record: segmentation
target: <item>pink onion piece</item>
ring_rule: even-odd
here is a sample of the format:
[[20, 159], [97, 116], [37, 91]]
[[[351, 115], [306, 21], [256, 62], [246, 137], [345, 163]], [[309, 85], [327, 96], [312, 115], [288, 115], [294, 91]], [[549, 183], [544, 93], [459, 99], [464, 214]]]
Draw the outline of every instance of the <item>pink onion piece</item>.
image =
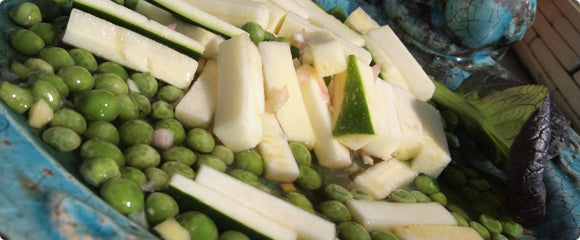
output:
[[379, 79], [379, 76], [381, 72], [381, 66], [380, 64], [376, 64], [371, 67], [373, 74], [374, 79], [375, 81]]
[[174, 137], [172, 131], [167, 129], [158, 129], [154, 131], [153, 136], [153, 145], [159, 148], [164, 149], [170, 148], [173, 144]]
[[166, 27], [171, 28], [169, 29], [175, 30], [177, 25], [176, 23], [174, 23], [166, 25]]
[[289, 98], [289, 94], [287, 86], [283, 88], [278, 90], [272, 91], [268, 94], [268, 98], [266, 100], [265, 104], [267, 111], [272, 112], [270, 113], [275, 113], [287, 102]]

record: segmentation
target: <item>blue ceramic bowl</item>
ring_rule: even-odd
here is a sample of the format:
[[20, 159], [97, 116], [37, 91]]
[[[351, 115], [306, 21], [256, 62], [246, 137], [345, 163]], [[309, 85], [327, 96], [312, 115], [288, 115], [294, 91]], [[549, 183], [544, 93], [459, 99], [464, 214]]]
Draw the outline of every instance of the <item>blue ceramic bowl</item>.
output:
[[[0, 101], [0, 239], [66, 239], [84, 236], [90, 236], [96, 239], [156, 239], [156, 237], [110, 207], [95, 194], [93, 189], [86, 186], [80, 180], [77, 158], [71, 153], [61, 153], [44, 144], [39, 137], [39, 131], [31, 128], [27, 125], [26, 116], [16, 113]], [[549, 209], [545, 221], [534, 230], [534, 234], [523, 238], [530, 239], [575, 239], [579, 236], [580, 210], [579, 177], [578, 156], [579, 136], [574, 134], [570, 145], [562, 152], [561, 157], [551, 161], [546, 174], [546, 180], [549, 196]], [[8, 7], [23, 1], [15, 0], [0, 0], [0, 82], [10, 78], [8, 67], [12, 60], [23, 58], [12, 50], [9, 44], [7, 33], [17, 28], [7, 17]], [[321, 2], [325, 7], [340, 6], [350, 12], [360, 5], [383, 25], [389, 21], [386, 13], [389, 6], [380, 1], [347, 0], [326, 0]]]

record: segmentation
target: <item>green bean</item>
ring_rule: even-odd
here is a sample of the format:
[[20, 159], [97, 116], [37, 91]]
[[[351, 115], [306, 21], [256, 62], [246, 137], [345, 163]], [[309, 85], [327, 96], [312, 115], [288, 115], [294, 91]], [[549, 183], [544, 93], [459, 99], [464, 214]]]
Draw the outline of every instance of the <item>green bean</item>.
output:
[[422, 192], [417, 190], [411, 190], [410, 192], [419, 204], [420, 203], [424, 203], [431, 202], [431, 198]]
[[102, 63], [97, 66], [97, 71], [100, 72], [107, 72], [116, 74], [122, 78], [124, 80], [126, 80], [129, 76], [127, 72], [124, 67], [117, 63], [108, 61]]
[[353, 218], [349, 210], [344, 203], [341, 202], [336, 200], [328, 200], [323, 202], [319, 205], [319, 208], [320, 212], [331, 220], [335, 222], [340, 222], [349, 221]]
[[502, 231], [502, 227], [501, 222], [494, 217], [491, 216], [486, 214], [481, 214], [479, 217], [479, 223], [480, 223], [491, 233], [501, 233]]
[[21, 114], [27, 111], [31, 107], [34, 102], [34, 98], [32, 94], [27, 90], [17, 85], [10, 83], [6, 81], [0, 82], [0, 98], [12, 109], [17, 112]]
[[46, 47], [47, 46], [54, 46], [58, 45], [59, 39], [59, 33], [55, 26], [49, 23], [41, 22], [40, 22], [31, 26], [29, 30], [30, 30], [34, 32], [44, 41]]
[[233, 163], [234, 161], [234, 154], [232, 150], [231, 150], [227, 147], [223, 145], [216, 145], [212, 151], [211, 154], [220, 159], [227, 165], [229, 165]]
[[134, 101], [136, 105], [139, 110], [139, 117], [144, 117], [148, 115], [150, 113], [151, 109], [151, 105], [149, 99], [143, 95], [142, 94], [130, 91], [129, 93], [129, 97]]
[[169, 103], [175, 103], [184, 96], [184, 91], [172, 85], [166, 85], [158, 89], [156, 96], [156, 97], [163, 101], [165, 101]]
[[80, 146], [81, 142], [81, 137], [71, 129], [62, 127], [52, 127], [47, 129], [43, 132], [42, 137], [43, 141], [57, 150], [63, 152], [68, 152], [72, 151], [76, 149]]
[[106, 90], [116, 95], [128, 94], [129, 91], [127, 83], [117, 75], [113, 73], [98, 73], [93, 75], [95, 84], [94, 85], [94, 89], [99, 89]]
[[119, 134], [120, 136], [121, 142], [127, 145], [144, 144], [151, 144], [153, 136], [153, 127], [148, 123], [142, 120], [138, 119], [133, 119], [135, 120], [130, 120], [123, 123], [118, 127]]
[[18, 61], [12, 61], [10, 66], [10, 70], [18, 76], [21, 81], [23, 81], [27, 79], [31, 71], [30, 70], [27, 66], [22, 63]]
[[39, 52], [39, 57], [49, 63], [54, 69], [56, 71], [66, 67], [74, 66], [75, 63], [74, 60], [67, 50], [64, 49], [59, 47], [46, 47]]
[[374, 198], [367, 192], [361, 189], [352, 189], [351, 191], [351, 195], [352, 195], [354, 199], [361, 200], [374, 200]]
[[119, 111], [118, 118], [122, 121], [126, 121], [136, 119], [138, 118], [140, 113], [138, 108], [133, 100], [127, 95], [123, 94], [121, 95], [117, 95], [116, 98], [117, 101], [119, 106]]
[[313, 191], [319, 188], [322, 184], [322, 179], [320, 175], [313, 169], [309, 167], [304, 165], [299, 165], [300, 173], [298, 177], [295, 181], [298, 185], [307, 190], [312, 191]]
[[105, 121], [94, 121], [88, 124], [87, 129], [84, 134], [85, 138], [90, 139], [100, 139], [111, 143], [115, 145], [119, 143], [120, 139], [118, 130], [114, 125], [109, 122]]
[[502, 232], [506, 235], [518, 239], [523, 235], [523, 229], [522, 225], [519, 224], [513, 220], [505, 217], [501, 217], [500, 220], [502, 227]]
[[380, 230], [376, 230], [371, 233], [371, 239], [374, 240], [399, 240], [393, 233], [387, 230], [381, 229]]
[[76, 49], [71, 49], [70, 48], [69, 53], [73, 59], [76, 65], [86, 68], [88, 71], [93, 72], [97, 70], [98, 66], [97, 60], [96, 59], [92, 53], [84, 49], [78, 48], [74, 48]]
[[[201, 128], [194, 128], [187, 132], [185, 140], [185, 145], [194, 150], [203, 153], [210, 153], [214, 149], [215, 145], [215, 140], [212, 135], [207, 129]], [[260, 173], [256, 175], [261, 175], [261, 171]]]
[[442, 206], [446, 206], [447, 204], [447, 197], [442, 192], [438, 192], [430, 195], [429, 196], [433, 202], [437, 202], [441, 204]]
[[241, 27], [241, 29], [249, 33], [251, 41], [255, 43], [256, 45], [260, 42], [264, 41], [265, 34], [265, 30], [262, 27], [262, 26], [255, 22], [248, 22]]
[[58, 91], [51, 83], [44, 81], [35, 81], [30, 88], [30, 91], [34, 98], [35, 102], [41, 99], [43, 99], [53, 110], [57, 110], [61, 108], [63, 104], [63, 100], [60, 95]]
[[9, 10], [9, 16], [11, 20], [20, 25], [26, 27], [31, 26], [37, 23], [42, 21], [42, 15], [40, 10], [36, 4], [28, 2], [24, 2], [16, 6]]
[[155, 192], [150, 194], [147, 198], [145, 202], [145, 211], [146, 217], [150, 225], [155, 225], [167, 219], [175, 217], [179, 212], [179, 207], [177, 203], [174, 198], [169, 195], [165, 193], [159, 192]]
[[475, 230], [483, 239], [489, 239], [491, 238], [491, 234], [490, 233], [484, 226], [479, 223], [475, 221], [470, 221], [469, 224], [469, 226]]
[[40, 58], [36, 58], [34, 57], [27, 59], [24, 63], [24, 65], [28, 67], [30, 71], [30, 74], [34, 73], [38, 73], [42, 72], [47, 73], [55, 73], [54, 69], [51, 64]]
[[142, 95], [149, 97], [154, 97], [158, 90], [158, 83], [156, 79], [148, 72], [144, 72], [142, 73], [135, 73], [130, 76], [130, 79], [135, 83], [139, 90]]
[[173, 105], [170, 104], [164, 101], [157, 101], [151, 105], [151, 109], [150, 116], [154, 119], [170, 119], [174, 118], [174, 114]]
[[335, 200], [345, 203], [346, 203], [346, 201], [353, 198], [352, 194], [345, 188], [337, 184], [332, 183], [334, 184], [328, 184], [325, 188], [325, 193], [328, 199]]
[[356, 222], [352, 221], [346, 221], [338, 224], [338, 234], [340, 239], [345, 240], [370, 240], [371, 238], [369, 232], [365, 230], [363, 226]]
[[181, 162], [189, 166], [191, 166], [195, 163], [197, 159], [197, 155], [192, 151], [189, 149], [185, 147], [179, 146], [175, 146], [163, 151], [161, 155], [163, 162], [176, 161]]
[[451, 215], [456, 219], [457, 223], [458, 226], [467, 227], [469, 226], [469, 223], [466, 218], [465, 218], [460, 214], [454, 211], [450, 211]]
[[296, 161], [299, 165], [302, 165], [311, 166], [312, 157], [310, 152], [306, 147], [306, 146], [300, 143], [294, 142], [290, 142], [290, 147], [294, 157]]
[[309, 212], [314, 213], [315, 211], [313, 206], [311, 202], [306, 196], [301, 193], [295, 191], [291, 191], [284, 194], [283, 199], [288, 202], [296, 206]]
[[80, 66], [70, 66], [62, 68], [58, 72], [58, 76], [62, 78], [69, 88], [71, 92], [79, 93], [91, 90], [94, 86], [94, 79], [90, 72], [86, 69]]
[[238, 152], [234, 154], [234, 163], [236, 167], [249, 171], [259, 176], [263, 173], [263, 161], [261, 157], [256, 151], [252, 150], [247, 150], [239, 152]]
[[221, 233], [219, 237], [219, 240], [250, 240], [250, 238], [245, 234], [241, 232], [233, 230], [228, 230], [226, 231]]
[[123, 153], [116, 145], [106, 141], [96, 138], [85, 141], [82, 145], [80, 151], [80, 155], [81, 159], [86, 159], [99, 158], [104, 157], [113, 159], [119, 166], [124, 166], [126, 161]]
[[45, 46], [43, 39], [34, 32], [26, 29], [21, 29], [11, 34], [11, 38], [10, 39], [12, 47], [18, 52], [25, 55], [30, 55], [30, 56], [38, 54]]
[[235, 170], [231, 170], [228, 174], [237, 179], [241, 181], [254, 187], [258, 187], [260, 184], [257, 175], [249, 171], [242, 169], [233, 169]]
[[84, 161], [80, 167], [80, 173], [84, 180], [89, 184], [95, 187], [99, 187], [103, 183], [109, 179], [121, 176], [121, 171], [120, 173], [119, 167], [113, 159], [109, 158], [92, 158]]
[[155, 167], [149, 167], [144, 170], [145, 175], [147, 176], [148, 184], [152, 191], [160, 191], [166, 188], [167, 183], [169, 180], [169, 175], [163, 170], [159, 168]]
[[146, 183], [147, 179], [146, 175], [145, 174], [142, 170], [134, 167], [126, 166], [121, 168], [120, 172], [122, 177], [128, 179], [132, 180], [140, 186]]
[[186, 137], [186, 135], [185, 130], [183, 126], [178, 120], [171, 118], [169, 119], [163, 119], [158, 121], [154, 123], [154, 128], [157, 130], [161, 129], [165, 129], [170, 130], [173, 134], [173, 146], [178, 145], [184, 142]]
[[129, 166], [135, 167], [140, 169], [144, 169], [150, 167], [154, 167], [158, 165], [161, 161], [161, 157], [159, 153], [151, 146], [147, 144], [136, 144], [127, 148], [124, 152], [126, 163]]
[[175, 219], [188, 231], [191, 240], [217, 240], [219, 235], [217, 227], [213, 220], [206, 215], [200, 212], [194, 211], [188, 211], [177, 215]]
[[438, 184], [435, 179], [429, 176], [425, 175], [420, 175], [415, 179], [414, 184], [417, 188], [419, 190], [424, 193], [428, 195], [430, 195], [434, 193], [439, 192], [439, 188]]
[[394, 201], [398, 202], [409, 203], [416, 203], [417, 201], [412, 194], [408, 191], [404, 189], [399, 188], [394, 190], [391, 193], [391, 197]]
[[327, 11], [328, 13], [329, 14], [333, 16], [340, 21], [343, 22], [346, 20], [347, 16], [346, 12], [341, 8], [339, 7], [333, 7]]
[[499, 233], [493, 233], [492, 236], [492, 238], [490, 239], [495, 240], [510, 240], [507, 237]]
[[59, 93], [59, 95], [63, 98], [67, 98], [69, 94], [69, 89], [67, 84], [58, 76], [52, 73], [44, 72], [33, 72], [35, 73], [31, 74], [29, 78], [29, 82], [41, 81], [45, 81], [51, 83], [56, 89]]
[[162, 164], [161, 169], [165, 171], [168, 175], [170, 177], [175, 174], [179, 174], [187, 178], [192, 179], [194, 178], [196, 173], [195, 172], [191, 167], [181, 162], [173, 161], [169, 161], [171, 162], [166, 162]]
[[85, 132], [87, 128], [87, 124], [85, 118], [79, 113], [72, 109], [65, 108], [55, 111], [53, 120], [49, 123], [52, 127], [56, 127], [56, 126], [69, 128], [76, 132], [77, 134], [81, 135]]
[[81, 94], [75, 98], [75, 107], [80, 110], [80, 111], [87, 120], [92, 121], [102, 120], [107, 121], [111, 121], [117, 118], [119, 114], [119, 104], [116, 97], [111, 93], [107, 91], [103, 90], [90, 90], [92, 91], [85, 92]]
[[134, 181], [127, 179], [116, 177], [118, 178], [112, 178], [108, 180], [101, 186], [100, 191], [100, 196], [110, 205], [119, 212], [123, 214], [127, 214], [134, 213], [140, 211], [144, 208], [144, 195], [140, 188]]

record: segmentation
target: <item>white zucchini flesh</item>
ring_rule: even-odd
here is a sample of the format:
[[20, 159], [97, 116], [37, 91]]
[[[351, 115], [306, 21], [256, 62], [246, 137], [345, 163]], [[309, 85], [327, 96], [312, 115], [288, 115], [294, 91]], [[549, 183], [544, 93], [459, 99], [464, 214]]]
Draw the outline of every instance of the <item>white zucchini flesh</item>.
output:
[[263, 176], [267, 179], [288, 183], [294, 182], [300, 173], [298, 166], [290, 148], [289, 144], [276, 118], [276, 116], [270, 113], [265, 113], [263, 120], [263, 136], [262, 141], [258, 144], [257, 149], [262, 157], [264, 166], [264, 171]]
[[254, 22], [259, 24], [264, 29], [268, 27], [270, 16], [270, 12], [267, 5], [263, 3], [253, 1], [241, 0], [221, 0], [217, 1], [197, 0], [183, 0], [187, 3], [233, 25], [237, 27], [241, 27], [248, 22]]
[[346, 204], [352, 214], [354, 220], [361, 224], [366, 230], [371, 231], [381, 229], [393, 230], [393, 227], [417, 224], [455, 225], [457, 225], [457, 221], [446, 208], [437, 202], [421, 203], [405, 203], [382, 201], [359, 200], [351, 199]]
[[276, 34], [279, 36], [288, 38], [292, 41], [294, 45], [298, 45], [297, 39], [295, 39], [295, 33], [306, 33], [321, 30], [321, 28], [312, 24], [306, 19], [292, 12], [288, 12], [282, 23], [282, 24], [279, 30]]
[[[305, 33], [306, 47], [301, 51], [304, 54], [309, 56], [307, 57], [303, 55], [303, 64], [312, 64], [319, 74], [324, 77], [327, 76], [331, 76], [345, 71], [347, 66], [346, 59], [343, 48], [340, 42], [336, 40], [334, 36], [329, 31], [324, 30]], [[304, 61], [308, 58], [312, 62]]]
[[260, 213], [296, 231], [298, 239], [315, 240], [335, 239], [336, 233], [335, 224], [298, 207], [277, 197], [249, 185], [224, 173], [218, 171], [208, 166], [201, 166], [197, 173], [195, 181], [228, 197], [236, 200], [244, 207]]
[[40, 129], [50, 122], [54, 117], [54, 111], [50, 106], [45, 100], [41, 98], [35, 103], [31, 106], [28, 112], [28, 125], [35, 128]]
[[275, 112], [277, 118], [288, 140], [298, 142], [304, 144], [308, 149], [312, 149], [316, 142], [316, 138], [300, 89], [300, 87], [293, 63], [289, 46], [286, 43], [270, 41], [272, 42], [260, 42], [259, 48], [262, 58], [265, 85], [266, 89], [266, 97], [268, 98], [268, 92], [273, 91], [279, 91], [285, 87], [288, 92], [288, 98], [284, 104]]
[[149, 72], [158, 79], [182, 89], [188, 88], [193, 78], [197, 68], [198, 62], [191, 58], [168, 47], [134, 32], [116, 25], [87, 13], [74, 8], [71, 12], [65, 33], [63, 37], [63, 42], [76, 47], [83, 48], [102, 58], [119, 63], [131, 69], [142, 72]]
[[423, 143], [423, 126], [421, 120], [421, 109], [418, 104], [425, 103], [418, 99], [412, 94], [396, 86], [392, 86], [397, 105], [401, 127], [401, 131], [403, 135], [403, 141], [395, 151], [393, 154], [396, 159], [403, 160], [409, 160], [416, 156], [421, 150]]
[[381, 49], [380, 44], [376, 42], [376, 40], [370, 37], [366, 34], [362, 35], [365, 39], [365, 46], [369, 51], [374, 61], [381, 66], [381, 77], [390, 84], [395, 85], [407, 91], [410, 91], [404, 77], [399, 70], [396, 64], [394, 64], [393, 59], [389, 58]]
[[435, 86], [431, 80], [414, 57], [412, 55], [402, 42], [389, 26], [387, 25], [369, 31], [365, 34], [370, 38], [374, 39], [379, 45], [381, 50], [398, 68], [401, 73], [404, 77], [407, 85], [412, 93], [419, 99], [423, 101], [428, 101], [432, 96], [435, 90]]
[[[221, 214], [234, 221], [247, 227], [261, 235], [264, 235], [272, 239], [282, 239], [293, 240], [297, 239], [297, 235], [295, 231], [279, 223], [273, 219], [252, 209], [246, 207], [239, 202], [237, 197], [247, 194], [240, 192], [241, 195], [236, 197], [226, 196], [222, 193], [190, 179], [175, 173], [168, 183], [168, 190], [170, 194], [176, 194], [185, 195], [189, 198], [193, 198], [200, 203], [217, 211]], [[203, 166], [207, 168], [212, 168], [207, 166]]]
[[380, 27], [380, 26], [364, 9], [359, 6], [355, 10], [350, 13], [344, 23], [344, 24], [348, 26], [352, 29], [360, 33], [365, 33], [369, 31], [370, 30]]
[[332, 121], [328, 103], [324, 99], [322, 90], [320, 85], [324, 84], [312, 66], [304, 65], [299, 68], [296, 71], [300, 83], [300, 88], [307, 111], [309, 115], [316, 138], [316, 143], [314, 147], [314, 152], [321, 166], [332, 168], [343, 168], [350, 165], [352, 161], [349, 149], [332, 136]]
[[303, 8], [299, 3], [295, 1], [283, 0], [267, 0], [276, 4], [282, 8], [287, 10], [290, 13], [295, 14], [305, 19], [309, 19], [310, 13]]
[[183, 97], [175, 107], [175, 118], [181, 122], [186, 128], [204, 127], [205, 128], [209, 127], [213, 119], [216, 110], [217, 100], [218, 71], [217, 60], [209, 59], [205, 65], [202, 72]]
[[394, 228], [393, 232], [399, 239], [406, 240], [484, 240], [474, 229], [470, 227], [466, 227], [449, 225], [409, 225], [407, 226], [399, 226]]
[[213, 132], [221, 142], [235, 152], [253, 148], [262, 140], [263, 130], [262, 121], [265, 101], [263, 73], [261, 56], [257, 46], [252, 42], [247, 34], [240, 34], [220, 44], [218, 52], [218, 94]]
[[385, 199], [393, 190], [407, 185], [413, 181], [418, 175], [418, 173], [410, 168], [407, 164], [396, 159], [392, 158], [375, 164], [354, 178], [353, 185], [367, 192], [376, 199]]
[[268, 0], [253, 0], [253, 1], [262, 3], [267, 4], [270, 14], [268, 25], [265, 29], [266, 30], [272, 33], [274, 33], [278, 31], [283, 20], [287, 13], [287, 11], [276, 4], [275, 3]]
[[392, 154], [401, 143], [403, 139], [396, 102], [391, 85], [382, 80], [375, 80], [375, 87], [377, 102], [375, 111], [378, 124], [375, 127], [377, 135], [371, 138], [371, 139], [367, 144], [362, 147], [362, 150], [375, 157], [385, 160], [390, 159]]
[[153, 227], [153, 230], [159, 234], [162, 239], [167, 240], [190, 240], [190, 236], [188, 231], [182, 226], [173, 218], [169, 218]]

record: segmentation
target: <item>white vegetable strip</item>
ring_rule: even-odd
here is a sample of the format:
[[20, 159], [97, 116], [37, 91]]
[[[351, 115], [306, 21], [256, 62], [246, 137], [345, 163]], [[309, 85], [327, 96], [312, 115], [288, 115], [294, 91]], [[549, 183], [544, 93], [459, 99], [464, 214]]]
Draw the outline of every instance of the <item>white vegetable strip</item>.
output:
[[289, 144], [275, 116], [270, 113], [265, 113], [263, 121], [263, 140], [258, 144], [257, 149], [262, 157], [264, 164], [264, 177], [267, 179], [289, 183], [293, 182], [298, 176], [300, 172], [298, 166], [290, 148]]
[[213, 119], [216, 110], [217, 98], [218, 73], [217, 60], [210, 59], [206, 62], [202, 72], [191, 86], [187, 92], [175, 107], [175, 118], [181, 122], [186, 128], [203, 127], [208, 127]]
[[254, 1], [238, 0], [221, 0], [217, 1], [197, 0], [183, 0], [187, 3], [227, 22], [237, 27], [241, 27], [248, 22], [253, 22], [257, 23], [264, 28], [268, 27], [270, 17], [270, 13], [266, 4]]

